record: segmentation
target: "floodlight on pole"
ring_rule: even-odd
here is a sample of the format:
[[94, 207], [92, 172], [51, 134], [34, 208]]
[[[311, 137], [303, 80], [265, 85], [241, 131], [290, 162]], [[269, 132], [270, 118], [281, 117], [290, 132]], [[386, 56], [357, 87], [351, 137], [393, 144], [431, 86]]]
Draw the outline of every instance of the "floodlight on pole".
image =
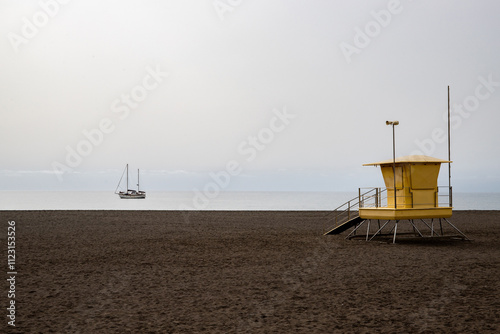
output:
[[399, 121], [386, 121], [386, 125], [392, 125], [393, 135], [393, 175], [394, 181], [393, 179], [394, 191], [394, 208], [397, 209], [396, 190], [397, 192], [396, 184], [395, 165], [395, 126], [398, 125], [399, 125]]

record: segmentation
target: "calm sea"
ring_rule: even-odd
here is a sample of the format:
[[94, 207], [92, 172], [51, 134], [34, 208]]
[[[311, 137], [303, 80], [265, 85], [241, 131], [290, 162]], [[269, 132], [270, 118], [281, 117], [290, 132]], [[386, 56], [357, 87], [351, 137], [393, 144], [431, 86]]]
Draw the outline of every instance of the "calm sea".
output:
[[[316, 211], [327, 210], [332, 210], [349, 200], [357, 196], [357, 193], [337, 192], [222, 192], [212, 198], [208, 198], [192, 192], [148, 192], [145, 200], [123, 200], [111, 192], [50, 192], [28, 191], [5, 191], [0, 193], [0, 210], [155, 210], [308, 210]], [[453, 205], [456, 210], [500, 210], [500, 193], [453, 193]]]

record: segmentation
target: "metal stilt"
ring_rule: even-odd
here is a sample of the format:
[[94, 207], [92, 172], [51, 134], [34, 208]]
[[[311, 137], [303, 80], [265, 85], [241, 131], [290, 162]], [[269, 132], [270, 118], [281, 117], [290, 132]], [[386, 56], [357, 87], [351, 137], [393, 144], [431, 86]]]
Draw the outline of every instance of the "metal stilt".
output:
[[393, 244], [395, 244], [397, 231], [398, 220], [397, 219], [394, 227], [394, 231]]
[[431, 226], [429, 226], [423, 219], [419, 219], [430, 229], [431, 233], [431, 237], [435, 236], [434, 235], [434, 232], [437, 236], [441, 236], [436, 232], [434, 231], [433, 220], [432, 218], [431, 221]]
[[389, 232], [390, 235], [393, 231], [394, 229], [394, 225]]
[[445, 218], [443, 219], [459, 233], [460, 233], [465, 239], [470, 241], [471, 240], [456, 227], [450, 222]]
[[408, 220], [412, 226], [413, 230], [413, 232], [416, 236], [417, 233], [414, 225], [411, 219]]
[[349, 232], [349, 235], [344, 239], [348, 239], [352, 234], [356, 235], [356, 233], [355, 233], [357, 229], [358, 229], [363, 225], [365, 221], [362, 222], [358, 225], [357, 225], [353, 231], [352, 230], [350, 234]]
[[385, 226], [391, 221], [389, 220], [384, 224], [383, 223], [382, 227], [380, 227], [377, 231], [369, 240], [370, 242]]
[[424, 237], [420, 231], [418, 229], [414, 223], [413, 220], [408, 220], [410, 221], [410, 225], [411, 223], [412, 225], [415, 233], [415, 229], [416, 231], [421, 236], [419, 237]]
[[370, 228], [370, 220], [368, 220], [367, 229], [366, 237], [366, 241], [368, 241]]

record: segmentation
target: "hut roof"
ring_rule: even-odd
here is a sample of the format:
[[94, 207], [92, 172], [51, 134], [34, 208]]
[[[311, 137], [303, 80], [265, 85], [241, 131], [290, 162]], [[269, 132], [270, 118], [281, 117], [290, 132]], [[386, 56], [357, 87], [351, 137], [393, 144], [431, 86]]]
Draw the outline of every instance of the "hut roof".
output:
[[[444, 160], [428, 156], [422, 155], [411, 155], [409, 156], [405, 156], [396, 158], [395, 161], [397, 163], [448, 163], [453, 161]], [[373, 163], [363, 164], [363, 166], [367, 166], [388, 165], [393, 164], [393, 160], [391, 158], [390, 160], [386, 160], [378, 162]]]

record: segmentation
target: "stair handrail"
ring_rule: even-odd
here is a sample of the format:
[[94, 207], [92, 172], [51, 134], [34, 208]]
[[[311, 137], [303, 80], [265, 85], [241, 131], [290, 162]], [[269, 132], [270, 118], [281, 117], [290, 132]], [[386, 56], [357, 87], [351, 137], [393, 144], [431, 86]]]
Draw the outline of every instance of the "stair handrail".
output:
[[[325, 233], [325, 224], [329, 223], [331, 220], [335, 219], [335, 227], [341, 225], [352, 218], [355, 218], [355, 216], [351, 217], [351, 212], [353, 208], [360, 207], [360, 203], [363, 202], [362, 198], [375, 189], [379, 188], [368, 188], [371, 189], [363, 193], [362, 194], [360, 190], [364, 188], [359, 188], [358, 196], [351, 199], [338, 207], [325, 216], [327, 217], [335, 213], [335, 216], [328, 219], [324, 222], [323, 227]], [[340, 215], [347, 213], [347, 216], [340, 220], [339, 219]], [[340, 211], [338, 210], [347, 205], [347, 208]], [[350, 203], [356, 201], [353, 205]], [[358, 215], [359, 217], [359, 212]]]

